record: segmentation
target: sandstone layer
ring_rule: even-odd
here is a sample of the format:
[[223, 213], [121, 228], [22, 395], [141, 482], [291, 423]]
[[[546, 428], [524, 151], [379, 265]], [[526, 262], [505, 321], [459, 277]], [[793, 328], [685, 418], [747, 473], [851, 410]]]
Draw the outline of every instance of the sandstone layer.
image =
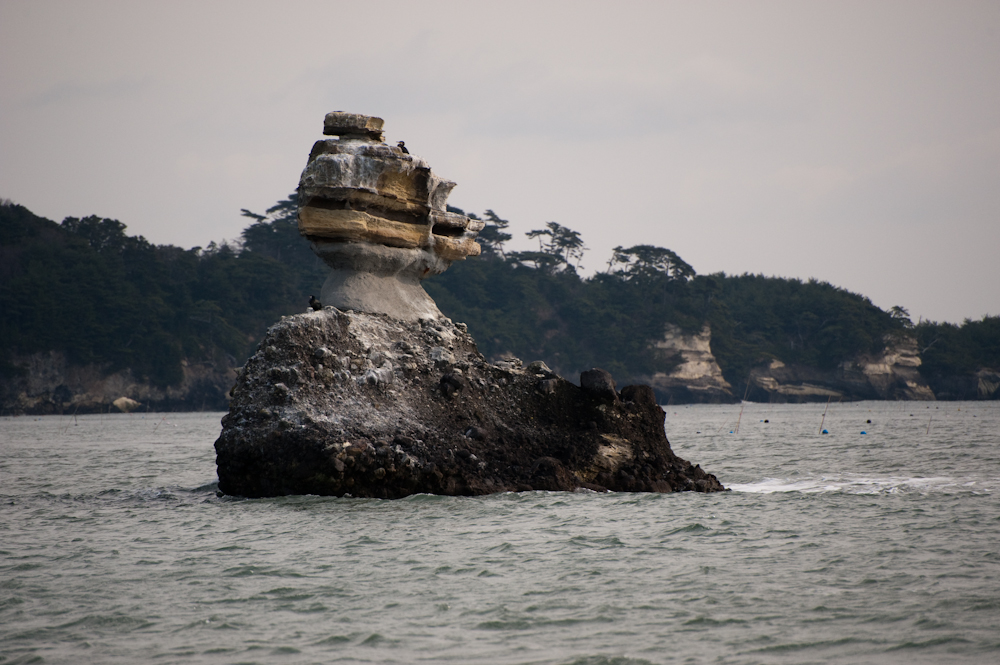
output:
[[664, 416], [649, 386], [629, 386], [617, 391], [610, 375], [599, 370], [582, 373], [582, 387], [563, 380], [538, 361], [523, 368], [519, 360], [487, 363], [463, 326], [442, 318], [407, 321], [376, 313], [327, 309], [285, 318], [273, 326], [239, 374], [216, 448], [221, 492], [254, 497], [304, 493], [395, 498], [417, 493], [472, 495], [521, 490], [714, 491], [725, 489], [714, 476], [674, 455], [664, 432]]

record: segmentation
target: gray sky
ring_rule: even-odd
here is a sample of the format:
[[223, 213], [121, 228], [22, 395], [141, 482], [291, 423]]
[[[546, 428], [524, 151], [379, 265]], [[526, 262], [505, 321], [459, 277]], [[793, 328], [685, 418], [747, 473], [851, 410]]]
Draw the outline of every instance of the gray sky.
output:
[[403, 139], [441, 175], [459, 182], [449, 202], [474, 213], [490, 208], [511, 222], [517, 246], [532, 246], [522, 234], [552, 220], [581, 232], [589, 248], [583, 267], [602, 270], [615, 245], [653, 244], [673, 249], [699, 272], [756, 273], [823, 280], [868, 296], [882, 309], [901, 304], [917, 317], [954, 322], [1000, 311], [1000, 2], [848, 2], [373, 2], [120, 2], [0, 0], [0, 194], [52, 219], [93, 214], [118, 219], [153, 242], [193, 246], [237, 237], [246, 224], [239, 209], [263, 210], [292, 191], [327, 111], [342, 110], [384, 117], [388, 141]]

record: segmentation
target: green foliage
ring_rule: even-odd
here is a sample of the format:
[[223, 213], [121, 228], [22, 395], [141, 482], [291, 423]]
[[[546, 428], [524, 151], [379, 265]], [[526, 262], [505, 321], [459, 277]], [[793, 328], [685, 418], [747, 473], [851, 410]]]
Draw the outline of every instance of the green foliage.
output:
[[[953, 325], [924, 322], [914, 327], [904, 307], [881, 311], [866, 298], [822, 282], [748, 275], [699, 275], [672, 250], [648, 245], [616, 247], [607, 271], [582, 279], [576, 270], [586, 250], [581, 234], [554, 222], [525, 235], [539, 240], [539, 251], [504, 253], [509, 223], [490, 209], [483, 214], [482, 257], [456, 262], [447, 272], [424, 283], [446, 316], [466, 322], [484, 354], [494, 358], [510, 354], [526, 360], [542, 359], [569, 379], [590, 367], [604, 367], [623, 383], [668, 370], [679, 361], [654, 349], [668, 323], [693, 333], [710, 323], [713, 351], [729, 383], [742, 386], [752, 368], [770, 359], [827, 369], [861, 353], [879, 352], [888, 335], [915, 333], [923, 351], [922, 371], [933, 387], [956, 375], [968, 376], [982, 368], [1000, 369], [1000, 316]], [[298, 233], [294, 193], [262, 214], [242, 210], [250, 220], [238, 245], [211, 243], [205, 250], [153, 245], [140, 236], [128, 236], [124, 223], [98, 217], [68, 218], [58, 225], [6, 201], [0, 209], [0, 373], [15, 374], [12, 355], [60, 349], [73, 361], [125, 368], [161, 386], [176, 384], [182, 377], [181, 360], [229, 365], [241, 363], [269, 324], [286, 314], [303, 310], [309, 293], [319, 294], [327, 270]]]
[[970, 374], [985, 368], [1000, 370], [1000, 316], [985, 316], [977, 321], [966, 319], [961, 326], [949, 323], [923, 322], [914, 327], [921, 350], [922, 361], [921, 373], [930, 380], [946, 376]]
[[293, 272], [296, 289], [301, 292], [318, 294], [327, 272], [323, 262], [311, 251], [309, 243], [305, 241], [299, 233], [297, 216], [298, 196], [295, 192], [271, 207], [263, 215], [244, 209], [240, 210], [242, 215], [255, 221], [241, 233], [243, 249], [255, 254], [269, 258], [288, 267]]
[[177, 384], [182, 378], [181, 359], [229, 366], [246, 356], [254, 342], [277, 317], [301, 309], [304, 300], [295, 287], [297, 275], [284, 264], [257, 251], [213, 244], [206, 250], [151, 245], [144, 238], [127, 236], [124, 223], [96, 217], [68, 218], [60, 225], [36, 216], [21, 205], [0, 205], [0, 312], [0, 364], [9, 370], [12, 355], [54, 350], [64, 351], [73, 363], [100, 363], [114, 370], [130, 367], [137, 376], [162, 386]]
[[608, 271], [585, 279], [568, 269], [567, 257], [579, 261], [585, 248], [580, 234], [550, 222], [546, 230], [528, 232], [528, 237], [540, 238], [540, 252], [512, 252], [505, 260], [494, 254], [483, 260], [468, 260], [424, 284], [447, 315], [467, 322], [486, 356], [510, 354], [527, 359], [542, 359], [569, 377], [593, 366], [605, 367], [624, 382], [669, 369], [678, 359], [658, 355], [651, 343], [662, 337], [668, 322], [691, 334], [708, 322], [712, 328], [712, 349], [727, 379], [735, 386], [745, 382], [751, 368], [772, 358], [827, 369], [861, 353], [879, 352], [887, 335], [904, 329], [908, 318], [880, 311], [866, 298], [823, 282], [755, 276], [697, 275], [694, 269], [670, 249], [646, 245], [615, 248]]
[[485, 225], [478, 235], [477, 239], [483, 248], [484, 253], [490, 253], [504, 255], [503, 245], [512, 238], [511, 234], [504, 232], [510, 226], [508, 221], [500, 218], [492, 209], [487, 209], [484, 214], [484, 219]]
[[558, 271], [575, 273], [586, 250], [580, 233], [562, 226], [555, 222], [546, 222], [546, 229], [532, 230], [526, 234], [528, 238], [539, 239], [539, 248], [538, 252], [528, 251], [511, 253], [508, 259], [522, 264], [529, 263], [535, 268], [546, 274], [553, 274]]
[[620, 246], [614, 248], [612, 258], [609, 264], [609, 272], [626, 280], [631, 281], [647, 282], [665, 275], [672, 279], [680, 281], [687, 281], [695, 276], [695, 270], [671, 250], [649, 245], [637, 245], [627, 249]]
[[[882, 349], [886, 335], [901, 328], [902, 323], [873, 305], [868, 299], [824, 282], [768, 277], [758, 275], [726, 276], [721, 274], [713, 277], [715, 284], [705, 287], [705, 317], [713, 328], [713, 351], [727, 379], [734, 385], [744, 383], [752, 367], [774, 357], [788, 363], [831, 369], [841, 362], [862, 353], [874, 353]], [[692, 287], [700, 287], [696, 279]]]

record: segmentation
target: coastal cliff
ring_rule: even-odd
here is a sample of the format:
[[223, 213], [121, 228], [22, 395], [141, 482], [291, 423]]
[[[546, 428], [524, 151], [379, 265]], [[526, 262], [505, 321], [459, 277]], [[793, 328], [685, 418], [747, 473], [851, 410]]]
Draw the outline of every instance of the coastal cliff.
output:
[[738, 401], [711, 351], [711, 327], [706, 323], [698, 333], [686, 333], [674, 324], [667, 324], [663, 338], [652, 345], [664, 356], [674, 361], [674, 365], [668, 372], [657, 372], [642, 379], [652, 386], [661, 404], [675, 403], [681, 404], [696, 403], [732, 403]]
[[804, 402], [833, 400], [934, 400], [935, 396], [919, 372], [921, 361], [916, 340], [910, 335], [896, 335], [885, 338], [885, 346], [880, 354], [865, 354], [843, 362], [836, 369], [825, 371], [818, 368], [785, 363], [775, 358], [751, 371], [749, 398], [753, 401], [778, 402]]

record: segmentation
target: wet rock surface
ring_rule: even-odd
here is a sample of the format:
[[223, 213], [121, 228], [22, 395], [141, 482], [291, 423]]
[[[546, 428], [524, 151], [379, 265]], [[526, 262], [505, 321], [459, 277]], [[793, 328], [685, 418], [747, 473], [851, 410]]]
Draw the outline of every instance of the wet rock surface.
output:
[[664, 492], [724, 490], [717, 478], [673, 454], [664, 432], [664, 414], [649, 386], [627, 386], [616, 392], [612, 377], [602, 370], [588, 375], [584, 389], [556, 376], [542, 362], [525, 365], [515, 359], [488, 364], [463, 326], [444, 318], [404, 321], [386, 315], [326, 309], [285, 318], [273, 326], [238, 376], [216, 448], [221, 492], [252, 497], [300, 494], [395, 498], [413, 494], [478, 495], [504, 491], [569, 490]]

